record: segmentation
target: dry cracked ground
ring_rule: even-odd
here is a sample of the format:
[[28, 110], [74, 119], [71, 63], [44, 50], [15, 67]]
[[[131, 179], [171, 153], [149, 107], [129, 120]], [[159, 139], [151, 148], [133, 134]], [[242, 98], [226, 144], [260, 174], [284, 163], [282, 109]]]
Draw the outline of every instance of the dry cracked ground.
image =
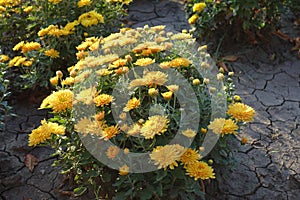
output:
[[[274, 37], [269, 43], [269, 46], [239, 46], [228, 51], [228, 55], [236, 55], [240, 59], [228, 65], [235, 73], [236, 93], [241, 96], [244, 102], [254, 107], [257, 113], [254, 122], [243, 128], [241, 135], [248, 137], [249, 141], [247, 145], [242, 146], [236, 141], [232, 143], [237, 164], [232, 168], [218, 168], [216, 173], [218, 177], [208, 187], [207, 199], [254, 200], [274, 199], [279, 200], [296, 200], [300, 198], [300, 62], [289, 50], [293, 45]], [[50, 157], [52, 150], [48, 147], [38, 147], [32, 148], [27, 146], [28, 135], [33, 128], [37, 127], [42, 119], [47, 117], [47, 113], [37, 109], [39, 105], [27, 96], [12, 102], [17, 117], [7, 118], [6, 129], [0, 135], [0, 199], [7, 200], [39, 200], [43, 199], [60, 200], [73, 198], [59, 192], [63, 177], [59, 174], [59, 170], [51, 165], [55, 158]], [[180, 30], [188, 27], [185, 18], [181, 1], [169, 1], [165, 0], [155, 1], [137, 0], [129, 8], [128, 20], [133, 27], [141, 26], [145, 24], [153, 25], [166, 24], [170, 29]], [[27, 153], [34, 155], [40, 160], [32, 173], [24, 164], [24, 157]], [[288, 26], [283, 28], [286, 33], [300, 35], [299, 27]]]

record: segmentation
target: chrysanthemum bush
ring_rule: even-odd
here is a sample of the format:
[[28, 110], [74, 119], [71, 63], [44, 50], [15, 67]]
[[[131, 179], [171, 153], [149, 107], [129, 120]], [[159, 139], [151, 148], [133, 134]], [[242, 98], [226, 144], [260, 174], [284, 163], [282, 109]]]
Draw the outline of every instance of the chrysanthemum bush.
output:
[[4, 0], [0, 2], [0, 48], [11, 58], [8, 64], [10, 75], [18, 89], [39, 86], [47, 87], [49, 82], [48, 79], [59, 69], [66, 72], [66, 67], [75, 64], [77, 60], [75, 54], [78, 50], [74, 48], [88, 37], [99, 36], [106, 36], [120, 28], [122, 24], [120, 19], [127, 13], [124, 7], [129, 4], [132, 0], [122, 0], [118, 1], [106, 0], [55, 0], [35, 1], [12, 0], [8, 1]]
[[218, 71], [210, 57], [206, 52], [206, 46], [198, 47], [190, 33], [174, 33], [166, 30], [164, 26], [146, 27], [129, 30], [125, 28], [109, 36], [80, 44], [79, 46], [95, 46], [91, 50], [82, 52], [84, 56], [73, 66], [68, 69], [71, 76], [64, 78], [59, 70], [52, 80], [57, 90], [44, 99], [40, 107], [42, 109], [51, 109], [52, 118], [43, 120], [41, 126], [33, 130], [29, 137], [29, 145], [51, 145], [56, 151], [58, 158], [54, 165], [61, 166], [65, 174], [76, 183], [75, 195], [81, 195], [88, 190], [94, 192], [96, 198], [119, 199], [199, 199], [204, 196], [205, 186], [210, 180], [218, 177], [213, 168], [213, 163], [224, 163], [228, 158], [219, 152], [229, 152], [231, 148], [225, 148], [228, 139], [233, 139], [239, 132], [244, 123], [252, 121], [255, 111], [250, 107], [240, 102], [240, 98], [233, 95], [232, 72], [224, 75], [223, 70]]
[[199, 37], [202, 39], [207, 36], [217, 32], [228, 37], [238, 37], [246, 32], [255, 32], [265, 28], [273, 30], [278, 27], [281, 15], [289, 8], [293, 8], [295, 6], [295, 2], [291, 1], [273, 0], [274, 1], [256, 0], [234, 0], [236, 1], [228, 0], [188, 0], [185, 6], [189, 23], [191, 24], [195, 31], [195, 36]]

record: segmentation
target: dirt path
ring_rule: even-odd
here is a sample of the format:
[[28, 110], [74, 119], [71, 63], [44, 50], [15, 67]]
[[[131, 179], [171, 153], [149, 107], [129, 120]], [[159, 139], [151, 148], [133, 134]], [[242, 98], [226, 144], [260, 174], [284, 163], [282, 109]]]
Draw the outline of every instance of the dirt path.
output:
[[[243, 98], [244, 102], [254, 107], [257, 111], [257, 115], [253, 123], [243, 129], [242, 135], [249, 137], [249, 144], [241, 147], [235, 143], [236, 149], [235, 155], [238, 163], [234, 169], [219, 169], [217, 173], [218, 181], [213, 181], [209, 187], [207, 199], [227, 199], [231, 200], [242, 199], [258, 200], [263, 199], [289, 200], [300, 199], [300, 84], [300, 61], [289, 52], [290, 45], [278, 39], [271, 42], [273, 46], [277, 46], [273, 42], [283, 45], [281, 51], [277, 51], [271, 47], [247, 47], [236, 50], [232, 49], [228, 54], [235, 54], [239, 56], [238, 62], [231, 63], [230, 67], [234, 70], [236, 75], [234, 79], [238, 94]], [[48, 117], [46, 112], [37, 110], [38, 105], [26, 99], [17, 101], [13, 106], [17, 117], [8, 119], [5, 131], [0, 133], [0, 199], [6, 200], [33, 199], [31, 200], [50, 199], [62, 200], [71, 198], [57, 192], [58, 187], [61, 183], [62, 177], [58, 172], [57, 168], [51, 166], [54, 159], [49, 156], [53, 151], [47, 147], [39, 147], [31, 148], [27, 146], [27, 137], [31, 130], [39, 125], [41, 119]], [[173, 1], [165, 0], [135, 0], [129, 8], [128, 20], [132, 27], [142, 26], [146, 24], [153, 25], [165, 25], [172, 30], [188, 29], [182, 4], [180, 0]], [[24, 165], [24, 156], [29, 153], [39, 157], [39, 163], [32, 173]], [[219, 189], [216, 191], [217, 184]]]

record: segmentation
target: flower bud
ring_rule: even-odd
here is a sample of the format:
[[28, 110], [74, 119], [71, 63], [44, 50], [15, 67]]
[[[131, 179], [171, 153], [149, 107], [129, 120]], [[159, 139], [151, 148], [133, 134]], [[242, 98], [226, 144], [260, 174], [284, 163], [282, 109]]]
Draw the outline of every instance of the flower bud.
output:
[[200, 84], [200, 80], [198, 79], [194, 79], [193, 81], [193, 85], [195, 85], [196, 86]]
[[57, 72], [56, 70], [56, 75], [58, 78], [62, 78], [63, 77], [63, 73], [59, 70]]

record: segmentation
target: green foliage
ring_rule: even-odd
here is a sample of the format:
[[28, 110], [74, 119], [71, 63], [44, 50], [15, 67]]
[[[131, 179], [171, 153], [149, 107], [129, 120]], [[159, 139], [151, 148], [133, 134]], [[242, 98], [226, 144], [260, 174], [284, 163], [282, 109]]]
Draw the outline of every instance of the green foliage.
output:
[[[202, 39], [216, 32], [222, 35], [227, 33], [229, 37], [238, 37], [245, 31], [255, 31], [263, 29], [273, 29], [277, 27], [280, 20], [281, 14], [285, 11], [286, 7], [291, 4], [291, 1], [281, 0], [273, 0], [271, 1], [265, 0], [204, 0], [206, 1], [199, 0], [189, 0], [185, 7], [190, 23], [194, 29], [195, 36]], [[201, 2], [205, 2], [205, 8], [199, 12], [195, 10], [195, 4], [199, 3]]]
[[[12, 108], [12, 107], [8, 105], [8, 103], [7, 99], [9, 96], [10, 95], [9, 88], [10, 83], [8, 79], [5, 78], [6, 73], [6, 64], [0, 62], [0, 130], [1, 132], [4, 128], [5, 123], [5, 118], [7, 115], [11, 115], [13, 114], [9, 112]], [[1, 57], [1, 54], [0, 56]], [[0, 59], [1, 61], [1, 58]]]

